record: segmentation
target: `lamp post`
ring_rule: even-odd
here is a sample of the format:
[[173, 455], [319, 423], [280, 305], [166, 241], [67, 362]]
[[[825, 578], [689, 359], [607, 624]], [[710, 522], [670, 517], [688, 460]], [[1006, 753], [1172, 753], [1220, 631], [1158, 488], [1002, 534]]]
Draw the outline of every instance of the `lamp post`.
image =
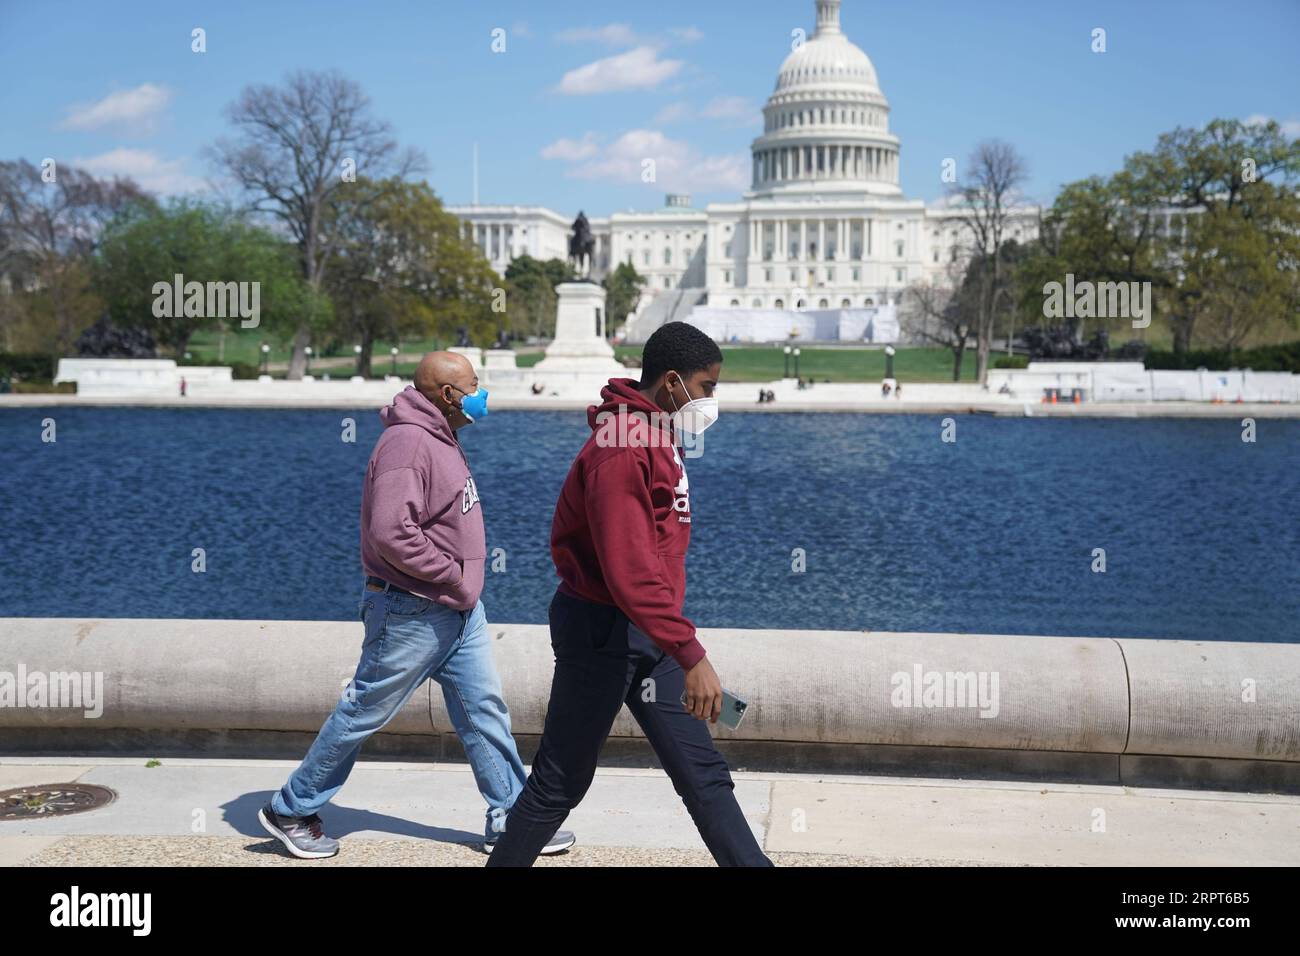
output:
[[793, 349], [795, 378], [800, 378], [799, 369], [799, 363], [800, 349], [797, 347]]
[[270, 348], [268, 344], [263, 343], [261, 346], [263, 373], [265, 375], [269, 375], [269, 354]]
[[788, 345], [784, 347], [784, 359], [783, 378], [789, 378], [789, 368], [790, 356], [792, 351], [791, 347]]
[[392, 347], [390, 350], [392, 361], [392, 374], [395, 378], [397, 375], [397, 358], [399, 351], [397, 347]]
[[893, 358], [895, 354], [895, 350], [891, 345], [886, 345], [884, 351], [886, 358], [886, 363], [885, 378], [890, 379], [894, 379], [893, 366]]
[[310, 363], [313, 352], [312, 346], [306, 346], [304, 350], [305, 358], [305, 374], [310, 374]]

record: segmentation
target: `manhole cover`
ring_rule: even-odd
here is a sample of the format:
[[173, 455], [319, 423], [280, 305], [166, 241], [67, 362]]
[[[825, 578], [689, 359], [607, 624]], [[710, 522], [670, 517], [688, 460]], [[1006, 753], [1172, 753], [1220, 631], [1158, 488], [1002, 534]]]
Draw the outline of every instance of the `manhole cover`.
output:
[[116, 792], [104, 786], [71, 783], [33, 786], [0, 791], [0, 820], [41, 818], [73, 814], [93, 810], [115, 801]]

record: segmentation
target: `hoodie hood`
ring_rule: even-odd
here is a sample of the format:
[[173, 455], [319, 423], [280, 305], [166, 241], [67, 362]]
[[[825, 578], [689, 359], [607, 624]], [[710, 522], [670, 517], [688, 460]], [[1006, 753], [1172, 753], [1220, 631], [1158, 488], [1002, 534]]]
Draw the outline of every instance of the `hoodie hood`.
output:
[[445, 415], [426, 397], [411, 384], [395, 396], [391, 404], [381, 409], [379, 413], [385, 428], [400, 424], [412, 424], [420, 427], [446, 444], [457, 445], [455, 435]]
[[599, 426], [597, 416], [603, 412], [618, 414], [621, 405], [628, 411], [636, 410], [649, 414], [667, 415], [664, 411], [640, 393], [638, 380], [627, 378], [615, 378], [609, 380], [608, 384], [601, 389], [601, 404], [588, 406], [588, 423], [594, 432]]

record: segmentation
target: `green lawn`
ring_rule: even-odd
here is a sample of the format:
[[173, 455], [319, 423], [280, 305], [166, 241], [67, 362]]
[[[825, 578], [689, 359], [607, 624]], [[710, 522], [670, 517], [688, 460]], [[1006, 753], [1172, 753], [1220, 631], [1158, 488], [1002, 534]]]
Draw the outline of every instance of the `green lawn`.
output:
[[[798, 370], [801, 377], [840, 382], [878, 381], [885, 375], [885, 357], [883, 350], [874, 348], [823, 346], [801, 347]], [[760, 382], [778, 379], [783, 375], [784, 355], [781, 346], [724, 346], [723, 380], [731, 382]], [[901, 348], [894, 358], [894, 374], [902, 381], [951, 381], [952, 357], [950, 351], [934, 348]], [[260, 346], [264, 340], [271, 346], [269, 356], [272, 363], [286, 363], [290, 356], [289, 346], [270, 340], [252, 330], [230, 332], [225, 336], [224, 363], [241, 362], [256, 365], [260, 363]], [[218, 363], [218, 335], [214, 332], [201, 332], [192, 337], [190, 349], [194, 361], [207, 363]], [[377, 377], [390, 373], [392, 366], [388, 353], [393, 344], [385, 341], [374, 344], [372, 371]], [[404, 354], [432, 351], [436, 343], [430, 339], [396, 342]], [[528, 368], [541, 360], [544, 354], [539, 350], [518, 354], [517, 360], [519, 367]], [[966, 353], [962, 378], [966, 381], [974, 381], [974, 355], [971, 349]], [[620, 346], [615, 350], [619, 358], [629, 355], [640, 356], [641, 346]], [[350, 366], [327, 369], [332, 378], [345, 378], [353, 374]], [[415, 363], [403, 362], [398, 364], [398, 374], [408, 378], [414, 371]], [[790, 376], [796, 372], [792, 355], [789, 366]], [[439, 340], [438, 347], [446, 347], [448, 342]]]
[[[242, 362], [250, 364], [261, 364], [260, 346], [264, 342], [270, 346], [269, 359], [271, 363], [288, 363], [291, 352], [291, 345], [260, 335], [256, 330], [228, 332], [225, 337], [223, 363]], [[376, 342], [373, 347], [372, 367], [378, 372], [381, 360], [391, 368], [388, 351], [395, 345], [403, 352], [428, 352], [436, 347], [445, 348], [450, 342], [445, 339], [436, 341], [432, 337], [419, 340], [404, 340], [396, 343], [385, 340]], [[192, 336], [188, 348], [195, 361], [217, 363], [220, 349], [218, 332], [204, 331]], [[333, 358], [351, 356], [351, 346], [344, 346]], [[331, 374], [338, 375], [338, 370], [331, 370]]]
[[[884, 377], [886, 358], [883, 350], [845, 347], [801, 347], [798, 362], [798, 375], [804, 378], [812, 377], [819, 381], [847, 382], [878, 381]], [[738, 382], [770, 381], [782, 377], [786, 360], [781, 347], [723, 346], [722, 380]], [[894, 375], [902, 381], [952, 381], [953, 358], [951, 351], [934, 348], [899, 348], [894, 358]], [[975, 361], [973, 352], [967, 351], [963, 363], [963, 380], [974, 381]], [[789, 360], [789, 375], [795, 376], [795, 363], [792, 355]]]

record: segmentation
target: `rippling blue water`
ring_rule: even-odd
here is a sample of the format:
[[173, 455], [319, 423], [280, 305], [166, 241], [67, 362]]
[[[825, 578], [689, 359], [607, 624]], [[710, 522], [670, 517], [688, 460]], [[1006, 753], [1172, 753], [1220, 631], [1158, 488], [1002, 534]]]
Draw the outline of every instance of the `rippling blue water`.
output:
[[[1300, 641], [1300, 421], [1259, 421], [1257, 443], [1243, 443], [1237, 420], [1031, 420], [957, 416], [957, 442], [940, 442], [940, 415], [728, 414], [709, 432], [705, 457], [688, 462], [694, 517], [686, 610], [701, 626], [873, 629]], [[374, 411], [60, 408], [0, 409], [0, 616], [67, 616], [346, 619], [359, 589], [358, 509], [361, 474], [381, 426]], [[491, 621], [543, 623], [555, 579], [546, 546], [554, 501], [572, 457], [588, 433], [583, 412], [500, 412], [462, 432], [482, 499], [490, 549], [505, 549], [506, 572], [489, 575], [483, 596]], [[57, 443], [41, 443], [41, 419], [56, 418]], [[339, 440], [344, 416], [357, 420], [356, 444]], [[206, 549], [207, 573], [191, 572], [191, 550]], [[1094, 548], [1106, 549], [1106, 574], [1090, 572]], [[790, 570], [794, 548], [806, 551], [806, 573]]]

